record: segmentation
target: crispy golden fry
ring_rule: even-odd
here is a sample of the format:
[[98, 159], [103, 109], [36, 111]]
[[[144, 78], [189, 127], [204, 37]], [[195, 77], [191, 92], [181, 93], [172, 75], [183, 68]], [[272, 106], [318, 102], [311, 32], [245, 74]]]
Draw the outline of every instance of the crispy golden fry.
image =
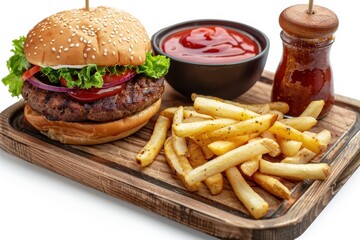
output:
[[292, 156], [286, 157], [281, 161], [281, 163], [285, 163], [300, 164], [305, 164], [310, 162], [316, 155], [317, 154], [305, 148], [301, 148], [296, 154]]
[[245, 144], [246, 143], [250, 140], [258, 136], [260, 134], [252, 134], [250, 135], [245, 135], [233, 138], [229, 140], [225, 141], [226, 140], [221, 140], [212, 142], [206, 146], [213, 152], [213, 153], [219, 156], [219, 155], [223, 155], [223, 154], [240, 146]]
[[211, 159], [214, 155], [215, 154], [211, 151], [212, 150], [207, 147], [209, 146], [203, 145], [202, 145], [201, 148], [204, 154], [206, 159]]
[[184, 176], [193, 169], [190, 164], [187, 158], [183, 156], [178, 156], [175, 152], [173, 146], [171, 137], [170, 137], [165, 140], [164, 147], [165, 157], [169, 165], [173, 170], [181, 181], [182, 181], [185, 187], [190, 191], [197, 191], [199, 190], [201, 186], [201, 182], [198, 182], [193, 184], [189, 184], [184, 180]]
[[199, 122], [207, 120], [211, 120], [212, 119], [206, 118], [195, 116], [185, 117], [185, 109], [184, 111], [184, 116], [183, 123], [186, 123]]
[[259, 134], [268, 129], [273, 125], [277, 118], [277, 115], [273, 114], [264, 114], [266, 115], [261, 115], [247, 120], [241, 121], [237, 123], [223, 127], [219, 129], [210, 132], [206, 132], [200, 135], [200, 138], [208, 140], [212, 142], [219, 140], [228, 140], [237, 137], [245, 135], [249, 135], [258, 133]]
[[260, 161], [260, 165], [259, 170], [261, 173], [273, 175], [293, 179], [304, 180], [306, 179], [325, 180], [331, 172], [331, 168], [328, 164], [324, 163], [316, 163], [302, 164], [280, 163], [275, 163], [267, 161], [262, 159]]
[[276, 136], [275, 138], [274, 134], [267, 130], [261, 133], [261, 137], [266, 138], [273, 139], [271, 140], [277, 141]]
[[291, 140], [302, 142], [303, 146], [304, 147], [316, 153], [320, 153], [326, 149], [326, 145], [325, 145], [315, 138], [307, 135], [292, 127], [278, 121], [274, 123], [274, 125], [268, 130], [272, 133], [281, 138]]
[[304, 116], [310, 116], [316, 119], [320, 114], [325, 104], [325, 101], [323, 100], [317, 100], [310, 102], [310, 103], [307, 107], [300, 115], [301, 117]]
[[[195, 117], [200, 117], [204, 119], [212, 119], [214, 118], [208, 115], [198, 113], [195, 111], [193, 106], [183, 106], [184, 118]], [[170, 107], [165, 109], [160, 112], [160, 115], [173, 119], [174, 114], [178, 107]]]
[[290, 199], [291, 193], [289, 189], [277, 179], [272, 176], [267, 175], [259, 172], [255, 172], [252, 176], [253, 181], [273, 195], [283, 199], [288, 200]]
[[205, 114], [217, 117], [229, 118], [239, 120], [241, 121], [256, 117], [260, 115], [256, 113], [245, 108], [233, 105], [234, 104], [225, 103], [221, 101], [208, 98], [200, 97], [196, 97], [194, 101], [194, 107], [195, 111], [201, 113], [201, 114]]
[[289, 110], [289, 105], [285, 102], [270, 102], [269, 105], [270, 103], [270, 108], [271, 110], [275, 110], [280, 112], [284, 114], [286, 114]]
[[[301, 148], [294, 156], [284, 158], [281, 162], [284, 163], [303, 164], [309, 163], [312, 159], [316, 157], [316, 153], [313, 152], [305, 148]], [[330, 131], [326, 130], [322, 130], [321, 132], [317, 134], [308, 132], [303, 133], [313, 137], [314, 137], [327, 146], [330, 143], [331, 139], [331, 135]]]
[[[207, 160], [200, 146], [195, 143], [194, 141], [190, 140], [188, 145], [189, 153], [189, 161], [193, 168], [195, 168], [204, 164], [208, 161]], [[205, 179], [204, 182], [207, 187], [212, 195], [214, 195], [218, 194], [222, 191], [224, 183], [223, 176], [220, 172], [211, 177]]]
[[286, 156], [292, 156], [296, 154], [301, 148], [302, 147], [302, 143], [297, 141], [284, 139], [280, 139], [277, 141], [280, 147], [282, 153]]
[[147, 166], [153, 162], [159, 153], [162, 148], [166, 138], [167, 132], [170, 127], [171, 120], [168, 118], [160, 115], [157, 119], [154, 128], [153, 132], [149, 140], [146, 144], [137, 155], [136, 158], [137, 162], [143, 167]]
[[270, 110], [269, 113], [276, 114], [277, 114], [277, 120], [281, 120], [284, 119], [284, 114], [281, 112], [277, 110]]
[[263, 114], [264, 113], [268, 113], [267, 109], [271, 110], [275, 110], [285, 114], [289, 111], [289, 106], [287, 103], [283, 102], [273, 102], [261, 104], [243, 104], [238, 102], [227, 100], [212, 96], [207, 96], [194, 93], [190, 96], [194, 102], [197, 97], [198, 97], [210, 99], [214, 100], [233, 105], [248, 109], [249, 110], [254, 112]]
[[219, 156], [196, 168], [187, 174], [186, 173], [185, 179], [188, 184], [193, 184], [204, 180], [209, 177], [222, 172], [229, 168], [229, 167], [236, 166], [245, 161], [259, 155], [267, 153], [273, 151], [277, 151], [279, 148], [278, 144], [274, 141], [270, 139], [261, 139], [249, 143], [232, 150], [220, 156]]
[[223, 127], [237, 123], [237, 121], [232, 119], [220, 118], [219, 119], [207, 120], [194, 122], [173, 124], [172, 128], [176, 135], [180, 137], [188, 137], [194, 135], [198, 135], [202, 133], [207, 132], [213, 131]]
[[243, 162], [240, 166], [241, 171], [247, 176], [250, 177], [258, 170], [259, 166], [259, 160], [260, 160], [262, 156], [260, 155], [258, 156], [257, 156], [253, 159]]
[[292, 127], [302, 132], [305, 131], [306, 131], [314, 127], [317, 123], [317, 119], [310, 116], [303, 116], [301, 117], [297, 117], [279, 120], [282, 123]]
[[258, 194], [252, 188], [245, 180], [238, 169], [235, 167], [229, 167], [225, 172], [226, 176], [230, 183], [233, 189], [235, 194], [242, 203], [243, 203], [246, 208], [255, 219], [258, 219], [264, 216], [268, 212], [269, 206], [267, 202]]
[[[262, 115], [262, 114], [266, 114], [270, 113], [271, 110], [270, 105], [269, 103], [264, 103], [266, 104], [259, 105], [259, 110], [258, 108], [255, 112]], [[244, 106], [245, 108], [247, 107], [245, 106]]]
[[181, 106], [179, 106], [177, 110], [174, 112], [172, 124], [172, 138], [173, 146], [175, 151], [178, 156], [187, 156], [188, 152], [187, 144], [186, 143], [186, 139], [182, 137], [178, 136], [174, 133], [174, 125], [176, 125], [182, 123], [183, 119], [183, 107]]
[[[322, 143], [326, 145], [328, 145], [331, 141], [332, 135], [331, 137], [331, 132], [329, 130], [325, 129], [320, 132], [316, 134], [315, 133], [315, 138], [319, 140]], [[308, 132], [303, 132], [306, 134], [311, 134]]]

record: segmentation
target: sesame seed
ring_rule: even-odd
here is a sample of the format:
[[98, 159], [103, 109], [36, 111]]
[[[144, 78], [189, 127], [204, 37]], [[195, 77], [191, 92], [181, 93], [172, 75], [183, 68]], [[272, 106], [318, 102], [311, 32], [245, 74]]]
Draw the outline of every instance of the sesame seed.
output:
[[60, 56], [58, 55], [55, 57], [58, 59], [60, 59]]
[[76, 43], [75, 46], [78, 47], [79, 47], [79, 43]]
[[92, 55], [91, 58], [94, 59], [95, 59], [95, 55]]
[[70, 43], [70, 47], [74, 47], [76, 45], [72, 43], [71, 45]]
[[52, 47], [52, 51], [55, 52], [56, 52], [56, 48], [54, 47]]
[[84, 58], [87, 58], [87, 54], [85, 53], [83, 54]]

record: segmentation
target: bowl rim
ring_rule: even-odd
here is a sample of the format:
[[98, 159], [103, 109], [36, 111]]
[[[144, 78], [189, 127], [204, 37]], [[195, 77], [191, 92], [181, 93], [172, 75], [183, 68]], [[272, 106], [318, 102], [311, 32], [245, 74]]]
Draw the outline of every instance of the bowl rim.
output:
[[[265, 33], [258, 29], [252, 26], [239, 22], [230, 20], [222, 19], [210, 19], [197, 19], [189, 20], [173, 24], [162, 28], [154, 33], [151, 38], [152, 47], [161, 54], [166, 56], [179, 62], [185, 63], [193, 65], [210, 66], [226, 66], [240, 64], [252, 61], [256, 59], [261, 58], [269, 52], [270, 44], [269, 39]], [[254, 56], [247, 59], [235, 62], [225, 63], [204, 63], [193, 61], [188, 61], [168, 54], [163, 51], [159, 45], [162, 39], [178, 29], [184, 29], [192, 27], [201, 26], [205, 26], [208, 25], [215, 25], [233, 28], [237, 29], [233, 25], [240, 26], [245, 29], [239, 29], [257, 40], [260, 45], [259, 36], [262, 37], [265, 43], [264, 49], [261, 45], [261, 52]], [[258, 36], [254, 36], [251, 32], [255, 32]]]

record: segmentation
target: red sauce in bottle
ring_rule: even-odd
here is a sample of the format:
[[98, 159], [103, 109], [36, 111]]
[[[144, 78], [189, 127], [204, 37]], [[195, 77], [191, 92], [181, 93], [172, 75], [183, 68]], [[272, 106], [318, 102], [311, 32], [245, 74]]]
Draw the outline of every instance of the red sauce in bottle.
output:
[[319, 116], [321, 118], [328, 114], [334, 103], [334, 92], [332, 71], [330, 63], [330, 50], [334, 40], [333, 35], [338, 26], [338, 19], [335, 13], [328, 9], [317, 5], [313, 5], [313, 12], [309, 13], [308, 4], [298, 4], [287, 8], [283, 10], [279, 17], [279, 23], [282, 28], [281, 37], [283, 44], [283, 55], [274, 77], [272, 92], [272, 101], [283, 101], [289, 104], [289, 111], [286, 115], [293, 116], [299, 116], [313, 100], [324, 100], [325, 104]]
[[287, 114], [291, 116], [299, 116], [305, 109], [311, 101], [321, 99], [325, 101], [325, 105], [321, 114], [320, 118], [326, 115], [330, 110], [334, 102], [334, 93], [332, 72], [329, 60], [330, 48], [333, 41], [332, 37], [321, 39], [301, 39], [291, 36], [282, 31], [281, 35], [283, 42], [283, 57], [275, 74], [273, 83], [272, 96], [272, 101], [283, 101], [289, 103], [289, 111]]
[[206, 26], [202, 27], [186, 29], [172, 34], [165, 38], [161, 45], [164, 52], [170, 55], [184, 60], [201, 63], [229, 63], [238, 62], [256, 56], [260, 51], [260, 45], [249, 35], [236, 30], [219, 26]]

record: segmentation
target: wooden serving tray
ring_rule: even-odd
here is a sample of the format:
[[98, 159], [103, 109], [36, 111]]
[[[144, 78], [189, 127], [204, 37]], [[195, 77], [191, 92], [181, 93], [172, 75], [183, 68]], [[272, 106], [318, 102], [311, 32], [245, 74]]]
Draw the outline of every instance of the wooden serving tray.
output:
[[[254, 188], [270, 204], [270, 212], [262, 219], [256, 220], [251, 217], [245, 208], [236, 197], [228, 183], [222, 193], [212, 197], [204, 186], [198, 193], [192, 193], [186, 190], [167, 164], [162, 152], [152, 165], [143, 169], [136, 163], [135, 156], [148, 140], [152, 132], [155, 121], [155, 117], [141, 130], [129, 137], [110, 143], [93, 146], [74, 146], [61, 144], [48, 139], [24, 123], [22, 116], [23, 104], [22, 100], [3, 111], [0, 116], [0, 147], [4, 150], [25, 160], [121, 199], [216, 237], [226, 239], [293, 239], [301, 235], [344, 184], [357, 168], [360, 160], [360, 113], [360, 101], [338, 96], [336, 96], [336, 102], [328, 116], [320, 120], [314, 131], [325, 128], [331, 131], [333, 135], [333, 139], [328, 150], [315, 160], [319, 162], [328, 162], [333, 169], [327, 181], [283, 181], [291, 189], [292, 195], [289, 201], [281, 200], [269, 194], [264, 190], [251, 183]], [[237, 100], [246, 103], [262, 103], [270, 100], [272, 74], [264, 72], [262, 79], [251, 89]], [[189, 105], [193, 104], [175, 92], [170, 86], [166, 84], [166, 91], [163, 97], [162, 109], [170, 106]]]

